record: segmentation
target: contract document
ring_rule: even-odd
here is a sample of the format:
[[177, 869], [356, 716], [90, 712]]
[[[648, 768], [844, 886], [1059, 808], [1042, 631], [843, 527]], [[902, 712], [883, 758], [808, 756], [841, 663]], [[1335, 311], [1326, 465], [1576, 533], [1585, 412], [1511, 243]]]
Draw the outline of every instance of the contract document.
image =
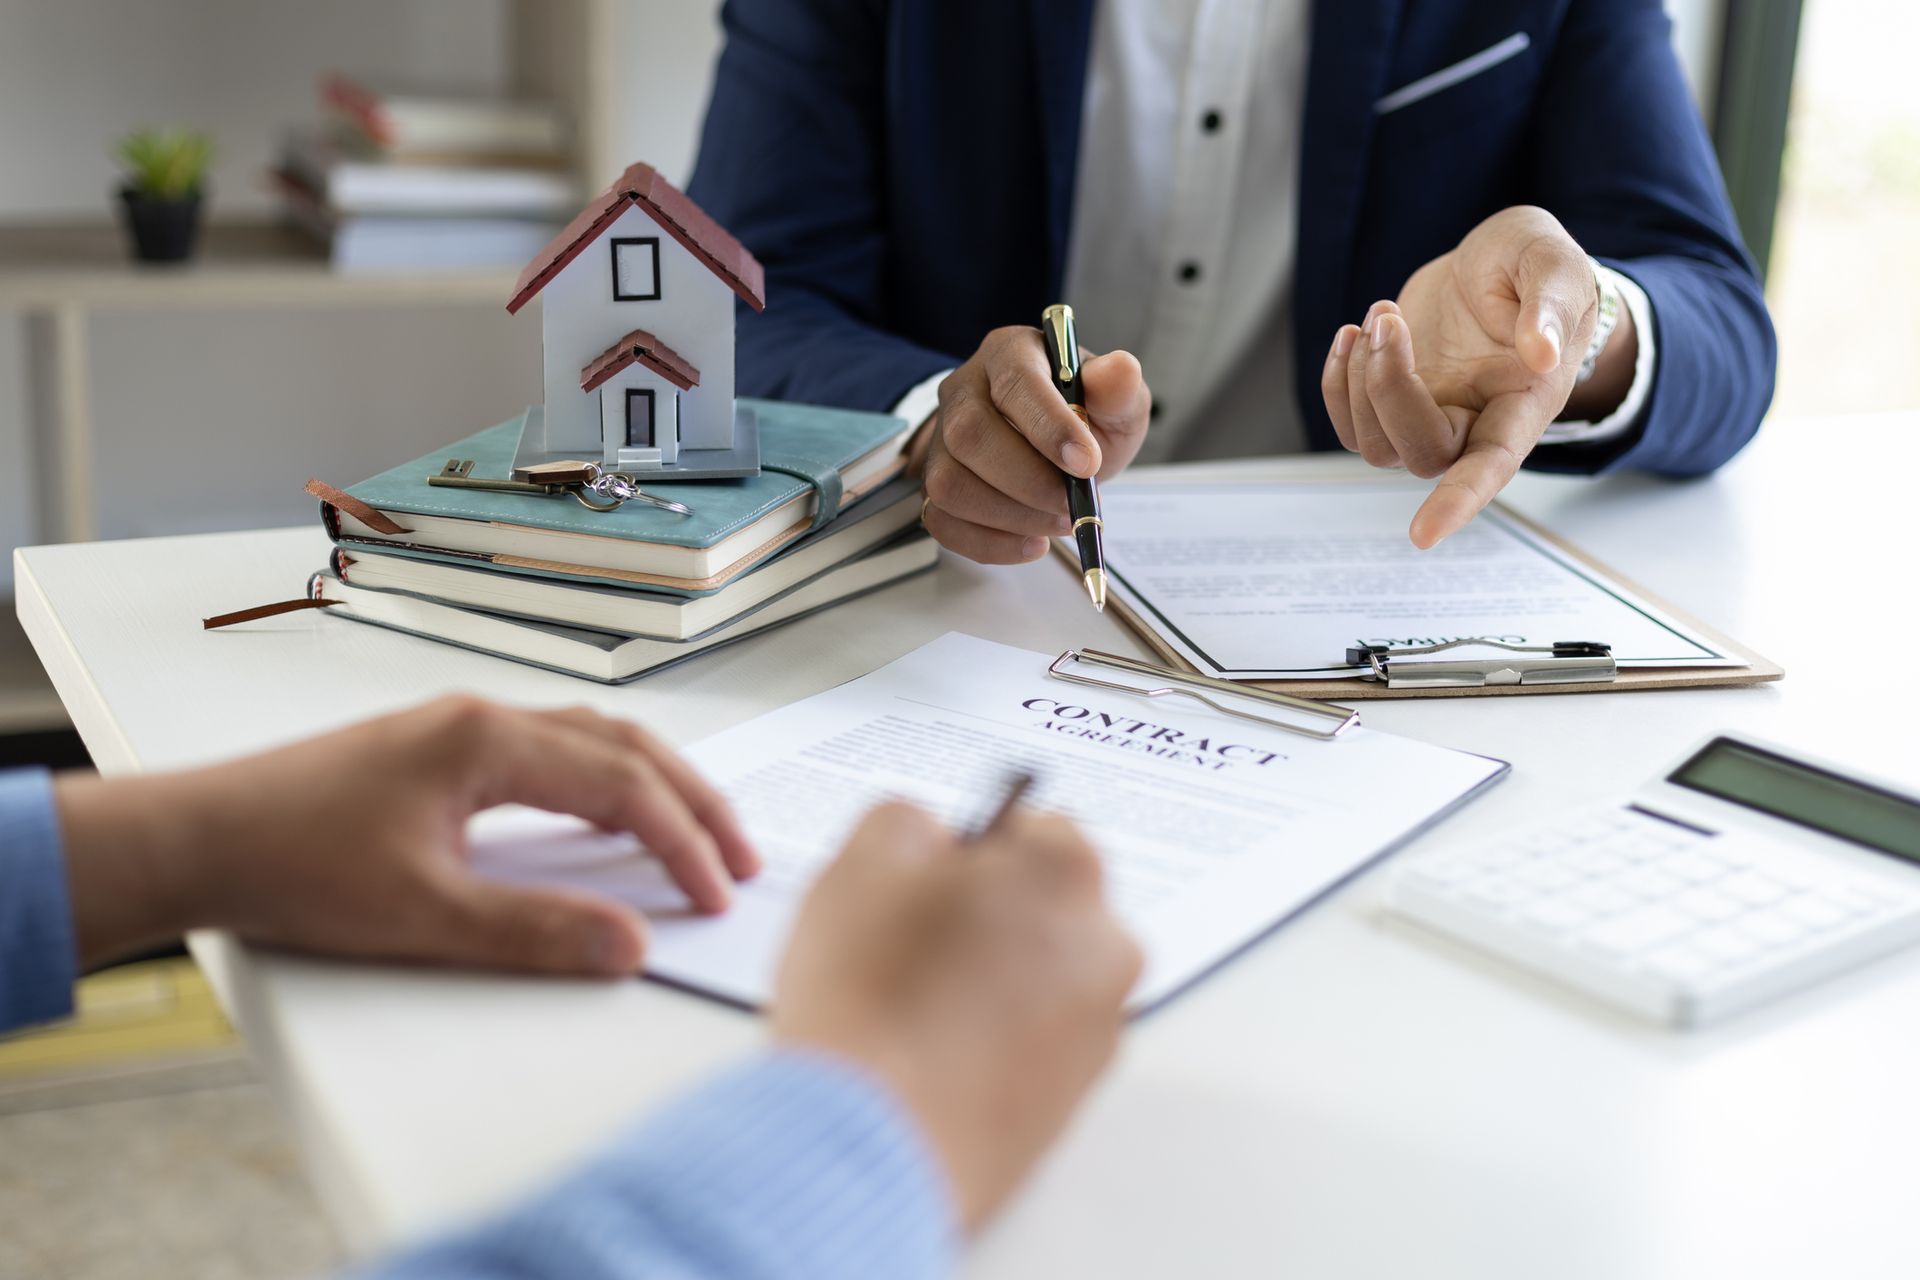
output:
[[1218, 713], [1196, 703], [1092, 688], [1048, 676], [1051, 656], [951, 633], [882, 668], [704, 740], [686, 753], [729, 796], [766, 864], [722, 916], [693, 916], [683, 897], [629, 837], [601, 834], [567, 818], [506, 809], [477, 819], [471, 837], [476, 868], [499, 878], [570, 885], [614, 896], [645, 910], [652, 923], [648, 976], [754, 1008], [769, 1001], [779, 958], [802, 896], [868, 808], [888, 797], [918, 802], [958, 829], [981, 822], [1016, 770], [1036, 775], [1027, 804], [1073, 817], [1100, 851], [1110, 905], [1143, 948], [1147, 962], [1129, 1003], [1136, 1012], [1165, 999], [1503, 775], [1505, 763], [1354, 726], [1334, 741], [1314, 740]]
[[[1408, 541], [1406, 526], [1424, 491], [1392, 481], [1377, 483], [1146, 483], [1112, 486], [1103, 493], [1105, 554], [1110, 590], [1141, 624], [1202, 673], [1234, 680], [1359, 678], [1365, 669], [1345, 665], [1345, 650], [1356, 643], [1419, 646], [1466, 638], [1490, 638], [1524, 646], [1586, 640], [1610, 645], [1618, 667], [1738, 667], [1745, 664], [1619, 582], [1611, 580], [1492, 506], [1432, 550], [1420, 551]], [[1502, 656], [1491, 648], [1465, 647], [1444, 654], [1450, 661]]]

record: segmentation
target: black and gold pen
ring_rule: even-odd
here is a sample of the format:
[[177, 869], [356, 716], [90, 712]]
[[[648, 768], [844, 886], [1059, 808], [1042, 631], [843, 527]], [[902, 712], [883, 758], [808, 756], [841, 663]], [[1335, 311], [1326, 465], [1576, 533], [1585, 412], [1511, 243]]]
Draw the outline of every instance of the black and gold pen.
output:
[[[1063, 472], [1073, 535], [1077, 547], [1084, 585], [1096, 610], [1104, 610], [1107, 588], [1102, 545], [1102, 521], [1095, 478], [1080, 478]], [[1067, 304], [1055, 304], [1043, 310], [1042, 333], [1054, 383], [1072, 411], [1085, 422], [1084, 396], [1080, 374], [1081, 364], [1073, 311]]]

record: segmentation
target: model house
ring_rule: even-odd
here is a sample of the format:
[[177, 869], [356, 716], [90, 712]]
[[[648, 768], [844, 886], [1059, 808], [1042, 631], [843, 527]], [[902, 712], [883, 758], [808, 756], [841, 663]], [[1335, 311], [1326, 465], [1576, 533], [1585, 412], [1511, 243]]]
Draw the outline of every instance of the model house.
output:
[[635, 164], [581, 213], [522, 271], [507, 309], [514, 314], [536, 295], [543, 298], [544, 412], [530, 415], [517, 462], [558, 458], [598, 459], [604, 467], [629, 471], [669, 470], [690, 477], [753, 474], [758, 468], [758, 438], [751, 414], [737, 411], [734, 393], [735, 297], [743, 298], [755, 311], [765, 308], [762, 265], [720, 225], [646, 164]]

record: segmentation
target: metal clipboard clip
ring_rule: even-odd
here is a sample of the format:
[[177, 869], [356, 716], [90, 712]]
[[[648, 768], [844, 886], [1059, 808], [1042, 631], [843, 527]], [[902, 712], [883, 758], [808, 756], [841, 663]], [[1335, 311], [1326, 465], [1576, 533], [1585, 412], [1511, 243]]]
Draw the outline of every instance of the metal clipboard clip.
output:
[[[1331, 740], [1359, 722], [1359, 713], [1350, 708], [1243, 685], [1210, 676], [1181, 672], [1132, 658], [1097, 651], [1069, 649], [1057, 657], [1048, 668], [1049, 675], [1068, 682], [1150, 698], [1177, 695], [1191, 698], [1222, 714], [1283, 731], [1321, 740]], [[1336, 723], [1325, 729], [1266, 717], [1226, 705], [1207, 695], [1206, 689]], [[1148, 688], [1064, 670], [1072, 662], [1145, 675], [1163, 683]]]
[[[1384, 683], [1390, 688], [1464, 688], [1509, 685], [1540, 685], [1612, 682], [1618, 667], [1607, 644], [1595, 642], [1555, 642], [1549, 645], [1519, 645], [1486, 638], [1465, 638], [1424, 646], [1397, 647], [1360, 642], [1346, 650], [1346, 664], [1370, 668], [1362, 678]], [[1406, 662], [1402, 659], [1438, 653], [1459, 647], [1490, 647], [1518, 654], [1548, 655], [1538, 660], [1487, 659], [1431, 662]]]

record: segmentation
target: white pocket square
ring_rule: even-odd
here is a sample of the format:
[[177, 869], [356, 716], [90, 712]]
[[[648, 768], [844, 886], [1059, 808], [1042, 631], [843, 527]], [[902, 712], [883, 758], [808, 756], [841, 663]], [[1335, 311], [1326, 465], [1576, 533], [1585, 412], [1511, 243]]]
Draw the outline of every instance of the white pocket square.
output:
[[1381, 97], [1374, 104], [1375, 115], [1384, 115], [1411, 105], [1482, 73], [1519, 55], [1530, 47], [1530, 37], [1524, 32], [1516, 32], [1486, 49], [1410, 83]]

